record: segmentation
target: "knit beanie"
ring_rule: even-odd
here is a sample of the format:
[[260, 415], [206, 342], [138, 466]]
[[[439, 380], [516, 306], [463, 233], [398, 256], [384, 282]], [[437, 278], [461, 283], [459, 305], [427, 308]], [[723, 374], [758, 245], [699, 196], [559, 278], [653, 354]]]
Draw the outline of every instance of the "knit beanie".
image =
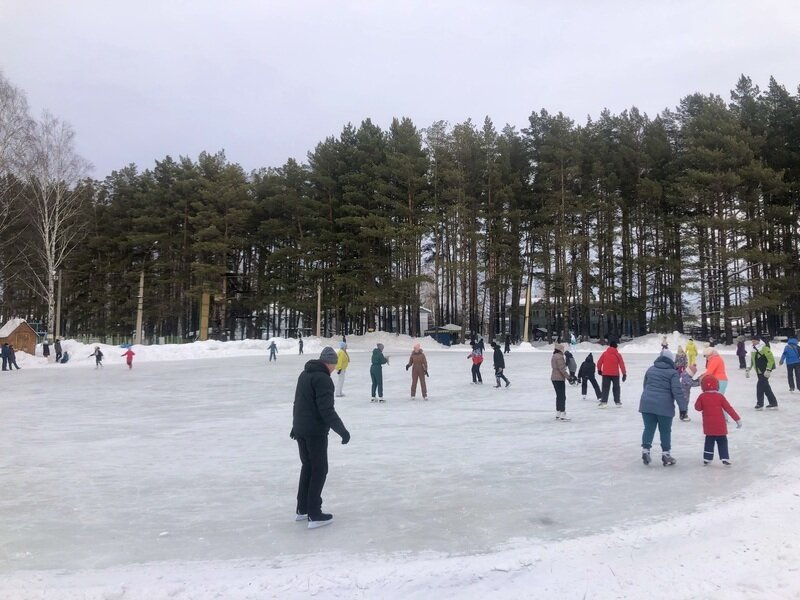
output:
[[719, 391], [719, 382], [715, 376], [711, 375], [707, 375], [702, 378], [701, 384], [701, 388], [703, 392], [712, 391]]
[[319, 360], [326, 364], [331, 364], [335, 365], [338, 361], [338, 357], [336, 352], [330, 346], [326, 346], [321, 352]]

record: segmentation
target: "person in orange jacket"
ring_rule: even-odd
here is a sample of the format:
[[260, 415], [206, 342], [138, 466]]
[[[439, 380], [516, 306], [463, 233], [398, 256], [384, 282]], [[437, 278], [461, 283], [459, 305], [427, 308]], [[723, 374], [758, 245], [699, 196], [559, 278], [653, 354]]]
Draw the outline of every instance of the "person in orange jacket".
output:
[[598, 373], [602, 376], [602, 388], [601, 399], [598, 405], [599, 408], [606, 408], [608, 402], [609, 390], [613, 388], [613, 395], [616, 407], [621, 407], [620, 388], [620, 375], [623, 383], [627, 377], [626, 368], [621, 355], [617, 349], [618, 341], [616, 337], [609, 337], [609, 347], [599, 358], [597, 364]]
[[707, 360], [706, 370], [700, 376], [701, 381], [705, 376], [713, 376], [718, 382], [719, 393], [724, 395], [728, 384], [728, 378], [723, 358], [715, 348], [710, 346], [703, 349], [703, 354]]
[[411, 400], [415, 398], [417, 382], [420, 384], [423, 398], [423, 400], [427, 400], [427, 388], [425, 378], [428, 377], [428, 366], [426, 358], [418, 342], [414, 346], [408, 362], [406, 366], [406, 370], [412, 368]]
[[132, 365], [133, 357], [136, 354], [133, 352], [131, 347], [128, 347], [125, 353], [124, 352], [121, 356], [126, 358], [126, 365], [127, 363], [129, 369], [132, 369]]

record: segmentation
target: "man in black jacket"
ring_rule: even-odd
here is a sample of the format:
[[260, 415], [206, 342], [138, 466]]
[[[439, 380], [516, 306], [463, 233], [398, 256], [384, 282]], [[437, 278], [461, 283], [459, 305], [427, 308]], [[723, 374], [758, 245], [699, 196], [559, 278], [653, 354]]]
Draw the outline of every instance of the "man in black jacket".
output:
[[495, 370], [496, 384], [495, 388], [500, 388], [501, 384], [500, 383], [501, 379], [505, 381], [505, 386], [508, 387], [511, 383], [503, 373], [505, 366], [504, 357], [499, 345], [494, 342], [490, 342], [493, 349], [493, 365]]
[[302, 464], [297, 495], [296, 521], [307, 521], [309, 529], [315, 528], [330, 524], [333, 518], [331, 514], [322, 513], [321, 508], [322, 502], [321, 493], [325, 483], [328, 470], [327, 450], [329, 429], [333, 429], [342, 439], [342, 444], [348, 444], [350, 435], [334, 408], [334, 384], [330, 376], [338, 360], [337, 353], [330, 347], [325, 347], [322, 351], [319, 359], [308, 361], [298, 379], [293, 410], [293, 427], [289, 437], [296, 439]]

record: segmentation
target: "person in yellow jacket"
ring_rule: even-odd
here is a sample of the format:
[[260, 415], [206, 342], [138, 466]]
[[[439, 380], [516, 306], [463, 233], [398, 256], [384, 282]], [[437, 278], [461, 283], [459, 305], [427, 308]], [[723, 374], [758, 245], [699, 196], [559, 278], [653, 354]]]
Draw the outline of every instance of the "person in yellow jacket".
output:
[[345, 373], [350, 361], [347, 351], [347, 346], [345, 342], [339, 342], [338, 358], [336, 366], [336, 371], [338, 375], [336, 386], [336, 397], [343, 397], [343, 387], [345, 379]]
[[695, 365], [698, 353], [697, 348], [694, 341], [692, 337], [690, 337], [687, 343], [685, 353], [686, 351], [687, 361], [689, 366]]

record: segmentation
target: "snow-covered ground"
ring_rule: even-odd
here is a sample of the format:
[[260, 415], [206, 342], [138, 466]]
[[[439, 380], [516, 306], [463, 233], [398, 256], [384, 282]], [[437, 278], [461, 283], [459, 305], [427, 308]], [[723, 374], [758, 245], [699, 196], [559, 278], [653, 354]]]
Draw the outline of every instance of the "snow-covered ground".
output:
[[[579, 387], [568, 387], [567, 410], [572, 422], [555, 422], [549, 363], [552, 346], [515, 348], [506, 358], [511, 388], [494, 389], [490, 356], [483, 368], [484, 386], [471, 385], [466, 347], [443, 348], [430, 339], [422, 341], [430, 364], [429, 402], [409, 401], [410, 378], [404, 367], [414, 339], [385, 334], [348, 338], [351, 363], [337, 408], [353, 437], [346, 447], [331, 433], [329, 478], [323, 494], [324, 508], [336, 515], [333, 526], [311, 531], [293, 520], [299, 458], [289, 435], [294, 385], [304, 362], [338, 340], [305, 339], [305, 356], [298, 356], [294, 340], [279, 340], [278, 362], [267, 363], [266, 341], [135, 347], [134, 369], [128, 371], [120, 348], [103, 346], [105, 368], [93, 369], [92, 347], [66, 341], [73, 359], [65, 366], [18, 354], [21, 370], [3, 374], [0, 400], [0, 599], [71, 599], [352, 598], [800, 598], [800, 527], [796, 515], [800, 495], [797, 423], [800, 397], [789, 394], [783, 367], [771, 379], [782, 408], [776, 412], [754, 412], [755, 382], [738, 370], [733, 348], [722, 348], [731, 381], [727, 396], [743, 418], [744, 427], [729, 434], [734, 467], [702, 466], [703, 425], [693, 409], [691, 423], [673, 423], [675, 467], [643, 466], [639, 457], [641, 422], [637, 409], [643, 374], [658, 353], [660, 336], [648, 336], [620, 346], [629, 369], [622, 407], [597, 410], [595, 401], [581, 401]], [[385, 404], [369, 403], [369, 353], [378, 340], [386, 345]], [[602, 347], [579, 343], [575, 354], [579, 364], [590, 350], [598, 359]], [[672, 335], [671, 349], [686, 339]]]

